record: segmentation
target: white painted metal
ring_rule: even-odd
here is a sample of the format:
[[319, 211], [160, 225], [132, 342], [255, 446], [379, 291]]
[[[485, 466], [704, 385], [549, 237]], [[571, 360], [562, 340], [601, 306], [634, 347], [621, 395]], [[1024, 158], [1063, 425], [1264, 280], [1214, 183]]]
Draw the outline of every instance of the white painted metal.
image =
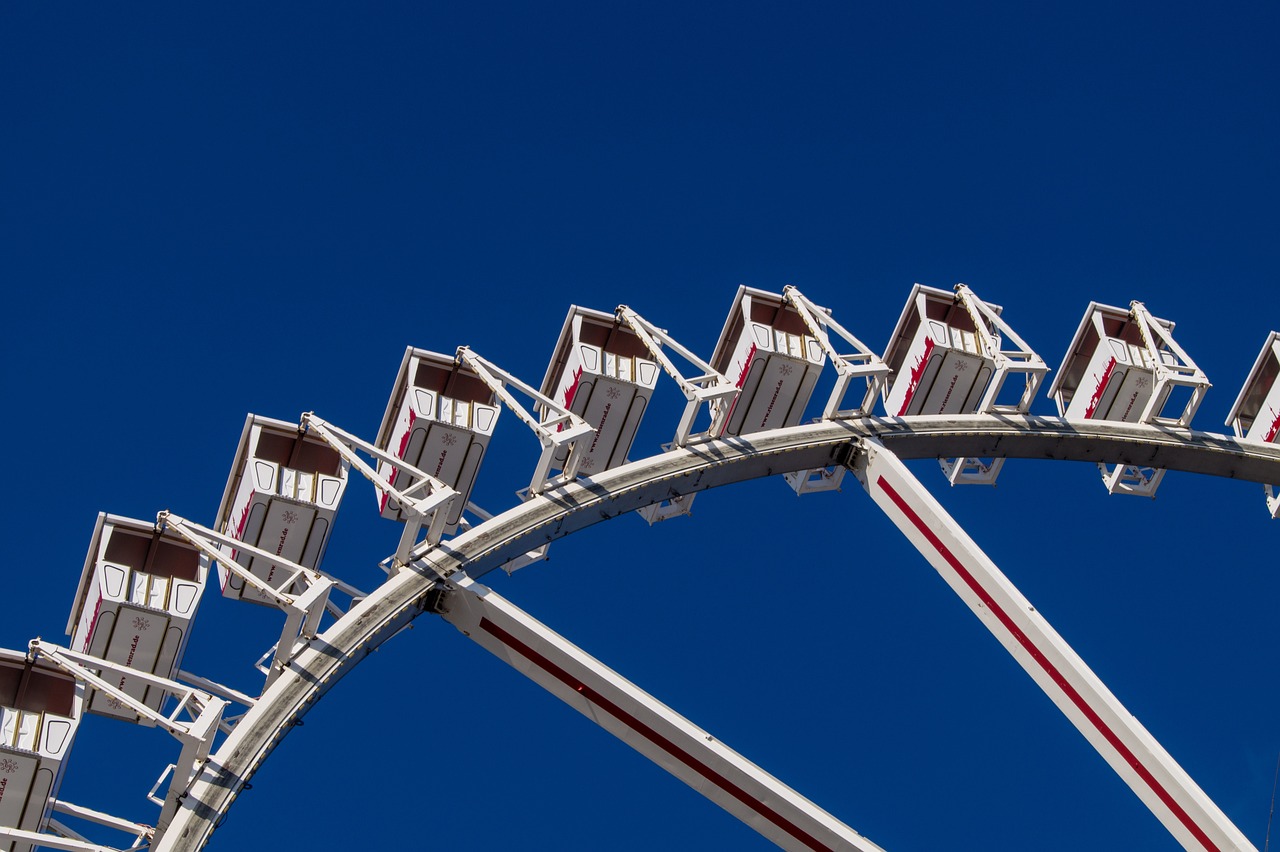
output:
[[[127, 706], [135, 713], [140, 724], [161, 727], [177, 739], [181, 747], [168, 793], [163, 802], [156, 831], [162, 831], [176, 811], [180, 799], [198, 770], [208, 758], [227, 701], [168, 679], [126, 668], [90, 655], [77, 652], [35, 638], [29, 644], [29, 652], [33, 657], [47, 660], [86, 685]], [[116, 687], [114, 681], [123, 674], [168, 693], [176, 699], [174, 709], [167, 714], [155, 710]], [[191, 718], [183, 722], [178, 718], [185, 713]]]
[[[573, 480], [576, 476], [589, 440], [596, 431], [577, 415], [508, 372], [481, 357], [465, 346], [458, 349], [458, 358], [469, 367], [512, 412], [533, 431], [543, 447], [528, 490], [520, 494], [525, 498], [540, 494], [549, 487]], [[540, 414], [537, 418], [525, 409], [505, 387], [509, 384], [532, 399]], [[559, 475], [553, 475], [552, 471], [557, 455], [564, 459]]]
[[[883, 356], [895, 376], [884, 401], [886, 413], [895, 417], [938, 414], [1026, 414], [1048, 367], [1001, 316], [1002, 307], [981, 301], [966, 285], [957, 284], [954, 294], [917, 284], [913, 289]], [[995, 484], [1003, 462], [1002, 458], [955, 457], [939, 459], [943, 470], [952, 484]], [[1014, 403], [1000, 402], [1006, 380], [1015, 373], [1024, 376], [1024, 387]]]
[[[615, 315], [572, 305], [563, 326], [541, 387], [541, 394], [562, 403], [564, 407], [583, 418], [596, 431], [583, 453], [579, 470], [586, 476], [626, 463], [637, 430], [657, 383], [661, 368], [642, 340]], [[568, 452], [562, 448], [555, 456], [553, 464], [563, 469], [568, 460]]]
[[[1158, 424], [1176, 428], [1188, 428], [1210, 384], [1206, 376], [1172, 337], [1174, 323], [1153, 317], [1141, 302], [1134, 301], [1128, 310], [1091, 302], [1049, 391], [1063, 417], [1070, 419], [1089, 419]], [[1099, 466], [1108, 492], [1154, 497], [1164, 473], [1161, 469], [1135, 465]], [[1189, 389], [1185, 405], [1173, 399], [1172, 393], [1177, 386]]]
[[880, 443], [868, 439], [855, 459], [854, 473], [876, 503], [1040, 687], [1182, 845], [1189, 849], [1220, 850], [1250, 850], [1255, 848], [1123, 705], [899, 460]]
[[[425, 540], [430, 544], [439, 543], [455, 503], [461, 499], [458, 492], [443, 482], [368, 442], [325, 421], [311, 413], [303, 413], [302, 427], [318, 436], [333, 448], [346, 462], [373, 483], [383, 497], [393, 500], [406, 524], [393, 561], [393, 566], [403, 566], [407, 561], [409, 553], [417, 543], [420, 531], [426, 527]], [[368, 453], [380, 463], [381, 471], [375, 470], [354, 452], [357, 448]], [[395, 487], [393, 477], [412, 482], [403, 491]], [[402, 476], [395, 477], [397, 470]]]
[[[84, 689], [70, 676], [51, 665], [34, 660], [18, 652], [0, 649], [0, 827], [28, 833], [42, 832], [47, 827], [52, 804], [56, 799], [66, 768], [66, 761], [78, 729], [84, 708]], [[0, 844], [3, 852], [26, 852], [33, 847], [23, 833], [7, 835], [23, 840]]]
[[[129, 667], [171, 679], [181, 663], [195, 615], [206, 585], [209, 562], [199, 551], [178, 536], [162, 534], [153, 523], [99, 513], [66, 630], [72, 648]], [[166, 693], [149, 689], [126, 676], [117, 686], [155, 710], [159, 710]], [[90, 690], [86, 709], [103, 715], [135, 717], [128, 709]]]
[[[724, 433], [729, 415], [740, 390], [728, 377], [697, 356], [660, 328], [642, 317], [626, 305], [619, 305], [616, 316], [631, 329], [666, 372], [679, 386], [686, 399], [686, 404], [672, 442], [664, 448], [687, 446], [691, 441], [718, 438]], [[694, 494], [675, 495], [640, 510], [640, 514], [651, 524], [690, 513]], [[700, 372], [695, 376], [687, 379], [663, 349], [664, 344]], [[704, 431], [695, 433], [693, 429], [703, 403], [707, 405], [710, 423]]]
[[864, 438], [876, 438], [902, 458], [934, 458], [946, 454], [985, 455], [997, 449], [1006, 457], [1131, 463], [1140, 458], [1161, 467], [1260, 483], [1280, 480], [1280, 448], [1203, 432], [1176, 432], [1143, 424], [1124, 424], [1014, 415], [974, 415], [961, 418], [918, 417], [907, 420], [877, 418], [817, 423], [673, 450], [605, 472], [591, 483], [569, 482], [551, 494], [534, 498], [453, 539], [448, 548], [422, 548], [414, 570], [398, 572], [320, 637], [321, 641], [301, 650], [230, 734], [192, 785], [171, 826], [157, 839], [156, 852], [191, 852], [201, 849], [246, 782], [280, 741], [281, 733], [298, 722], [311, 706], [358, 662], [422, 613], [440, 578], [463, 572], [476, 579], [538, 543], [552, 540], [667, 497], [750, 479], [816, 467], [846, 458], [852, 446]]
[[[454, 357], [412, 347], [406, 350], [374, 445], [393, 457], [394, 461], [379, 460], [378, 477], [404, 493], [416, 481], [414, 471], [423, 470], [456, 491], [460, 496], [445, 517], [444, 533], [455, 532], [502, 410], [494, 393], [475, 372]], [[393, 494], [379, 489], [379, 508], [384, 518], [406, 520]]]
[[[1272, 331], [1266, 340], [1226, 420], [1237, 436], [1247, 440], [1268, 443], [1280, 443], [1280, 332]], [[1267, 483], [1264, 487], [1267, 507], [1273, 518], [1280, 518], [1280, 485]]]
[[437, 602], [439, 613], [465, 635], [782, 848], [792, 850], [862, 850], [880, 852], [879, 847], [702, 730], [488, 588], [464, 577], [453, 583]]
[[[211, 559], [218, 561], [219, 568], [241, 581], [243, 589], [250, 591], [260, 600], [268, 602], [284, 611], [286, 616], [280, 639], [273, 650], [275, 659], [266, 674], [268, 685], [284, 668], [296, 652], [299, 640], [309, 640], [318, 634], [322, 615], [325, 611], [334, 581], [316, 570], [290, 561], [207, 528], [168, 512], [160, 512], [156, 524], [182, 537]], [[225, 551], [235, 546], [244, 559], [253, 559], [266, 575], [265, 579], [234, 561], [228, 559]]]
[[120, 852], [117, 849], [74, 838], [62, 837], [46, 833], [13, 828], [0, 825], [0, 841], [7, 837], [13, 842], [6, 844], [0, 844], [0, 848], [8, 852], [23, 852], [35, 848], [62, 850], [69, 852]]
[[275, 564], [249, 555], [255, 548], [272, 553], [274, 557], [312, 569], [319, 567], [347, 482], [347, 462], [322, 440], [304, 435], [299, 425], [250, 414], [247, 418], [214, 527], [233, 541], [225, 547], [231, 556], [219, 558], [217, 563], [224, 596], [270, 606], [276, 603], [270, 595], [264, 595], [257, 584], [247, 584], [242, 574], [228, 570], [232, 559], [270, 586], [275, 586]]
[[[825, 420], [858, 418], [872, 414], [876, 402], [885, 390], [890, 372], [888, 365], [862, 342], [833, 319], [830, 309], [818, 307], [793, 286], [789, 285], [783, 289], [782, 299], [798, 315], [813, 338], [832, 363], [837, 373], [834, 386], [821, 416]], [[813, 470], [792, 472], [784, 476], [798, 494], [839, 489], [846, 471], [843, 465], [830, 465]], [[859, 404], [853, 408], [844, 408], [844, 402], [854, 378], [863, 378], [865, 389]], [[827, 332], [833, 332], [855, 349], [853, 353], [842, 354], [832, 346]]]

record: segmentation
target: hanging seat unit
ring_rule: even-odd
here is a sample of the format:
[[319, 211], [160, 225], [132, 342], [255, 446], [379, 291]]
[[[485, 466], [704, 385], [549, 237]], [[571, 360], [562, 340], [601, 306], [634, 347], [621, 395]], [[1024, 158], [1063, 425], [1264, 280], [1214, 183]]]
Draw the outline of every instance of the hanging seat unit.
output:
[[[174, 679], [187, 644], [191, 626], [206, 585], [209, 563], [194, 546], [174, 534], [158, 532], [153, 523], [99, 513], [66, 630], [72, 649], [168, 679]], [[158, 712], [167, 692], [121, 675], [116, 687]], [[138, 715], [117, 701], [90, 689], [86, 710], [133, 721]]]
[[[888, 416], [941, 415], [988, 413], [1026, 413], [1048, 366], [1003, 320], [1001, 306], [982, 301], [964, 284], [957, 285], [953, 292], [915, 284], [882, 359], [892, 371], [892, 382], [883, 402]], [[952, 484], [995, 484], [1003, 459], [941, 459], [942, 467]], [[1005, 382], [1013, 374], [1023, 374], [1026, 383], [1014, 401], [1000, 401]]]
[[710, 361], [712, 368], [734, 381], [740, 393], [732, 400], [723, 435], [734, 436], [799, 424], [827, 357], [820, 343], [810, 332], [801, 316], [781, 295], [740, 285]]
[[[1226, 424], [1231, 426], [1236, 436], [1245, 440], [1266, 443], [1280, 443], [1280, 332], [1273, 331], [1266, 340], [1228, 416]], [[1266, 490], [1268, 508], [1273, 518], [1280, 518], [1280, 494], [1276, 485], [1267, 485]]]
[[[1049, 391], [1061, 415], [1067, 419], [1156, 424], [1187, 429], [1211, 383], [1173, 338], [1174, 322], [1153, 317], [1141, 302], [1134, 301], [1128, 310], [1091, 301]], [[1165, 471], [1134, 465], [1099, 465], [1109, 492], [1153, 497]], [[1187, 401], [1178, 408], [1183, 396], [1173, 391], [1184, 388]]]
[[[44, 662], [31, 662], [24, 653], [0, 649], [0, 826], [38, 833], [45, 829], [64, 773], [65, 764], [82, 715], [84, 690], [72, 676]], [[29, 843], [0, 838], [0, 851], [5, 852], [27, 852], [34, 847]]]
[[[581, 458], [579, 470], [589, 476], [625, 463], [641, 420], [647, 408], [662, 369], [633, 330], [614, 315], [573, 305], [569, 310], [541, 387], [542, 394], [560, 403], [595, 429]], [[561, 448], [553, 458], [553, 466], [563, 470], [568, 460], [569, 448]]]
[[[219, 532], [307, 568], [317, 569], [323, 556], [334, 520], [347, 484], [348, 464], [333, 448], [318, 438], [304, 435], [297, 424], [249, 414], [236, 453], [236, 459], [220, 505], [215, 528]], [[219, 576], [224, 596], [276, 607], [276, 603], [219, 564]], [[231, 557], [270, 585], [280, 582], [278, 567], [231, 548]]]
[[[409, 346], [404, 355], [375, 443], [380, 449], [433, 476], [458, 492], [446, 519], [445, 532], [455, 533], [496, 425], [500, 408], [493, 392], [475, 372], [453, 357]], [[415, 480], [409, 473], [382, 460], [377, 472], [403, 493]], [[383, 491], [377, 492], [382, 516], [392, 520], [406, 520], [399, 505]]]

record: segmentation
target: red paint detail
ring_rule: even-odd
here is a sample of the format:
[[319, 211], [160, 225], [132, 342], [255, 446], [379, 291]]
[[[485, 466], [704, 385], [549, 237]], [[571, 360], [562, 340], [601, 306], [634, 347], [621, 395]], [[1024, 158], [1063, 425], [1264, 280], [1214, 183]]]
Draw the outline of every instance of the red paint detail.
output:
[[825, 850], [832, 849], [738, 786], [661, 734], [570, 674], [550, 660], [483, 616], [480, 622], [481, 628], [559, 681], [583, 696], [588, 701], [613, 717], [690, 769], [811, 849]]
[[928, 526], [883, 476], [878, 476], [877, 484], [897, 507], [990, 610], [1014, 638], [1045, 672], [1075, 706], [1176, 817], [1207, 850], [1219, 852], [1218, 848], [1130, 749], [1047, 658], [1025, 633], [1020, 630], [1009, 615]]
[[[401, 439], [396, 456], [403, 460], [405, 452], [413, 430], [413, 425], [417, 418], [412, 406], [410, 404], [408, 413], [409, 417], [408, 425], [404, 434]], [[390, 494], [383, 492], [380, 502], [380, 512], [385, 512]], [[393, 465], [390, 471], [388, 482], [393, 485], [398, 474], [398, 468]]]
[[[735, 385], [740, 391], [743, 386], [748, 375], [753, 358], [758, 350], [757, 345], [753, 342], [747, 354]], [[738, 403], [741, 398], [741, 392], [734, 399], [725, 418], [725, 424], [726, 430]]]
[[1280, 412], [1277, 412], [1275, 419], [1265, 436], [1264, 441], [1269, 443], [1274, 441], [1277, 435], [1280, 434]]
[[1097, 408], [1108, 384], [1116, 364], [1116, 359], [1112, 357], [1105, 368], [1102, 376], [1086, 410], [1084, 415], [1086, 419], [1091, 419]]
[[[570, 408], [579, 386], [581, 378], [583, 374], [583, 367], [579, 367], [574, 373], [572, 382], [566, 389], [564, 395], [564, 405], [566, 409]], [[557, 426], [557, 431], [563, 431], [565, 423]]]
[[930, 336], [926, 338], [924, 351], [909, 375], [909, 383], [900, 409], [896, 416], [903, 416], [906, 412], [911, 401], [918, 387], [936, 344]]

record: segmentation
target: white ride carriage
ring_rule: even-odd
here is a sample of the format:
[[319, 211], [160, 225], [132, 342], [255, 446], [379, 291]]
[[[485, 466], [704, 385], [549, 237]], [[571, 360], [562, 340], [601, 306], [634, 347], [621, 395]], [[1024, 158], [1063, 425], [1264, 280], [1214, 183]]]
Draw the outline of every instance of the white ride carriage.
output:
[[[883, 403], [888, 416], [1027, 413], [1044, 374], [1048, 372], [1047, 365], [1013, 330], [1001, 316], [1003, 307], [982, 301], [966, 285], [956, 285], [955, 293], [915, 284], [882, 358], [894, 374]], [[1004, 459], [940, 459], [944, 473], [953, 484], [994, 484]], [[1010, 400], [1004, 396], [1004, 384], [1011, 374], [1023, 374], [1025, 381], [1020, 391]]]
[[[586, 476], [624, 464], [649, 403], [661, 372], [661, 367], [644, 343], [629, 326], [614, 315], [573, 305], [568, 313], [541, 388], [541, 393], [580, 417], [595, 430], [582, 454], [578, 470]], [[555, 454], [553, 464], [563, 471], [568, 459], [568, 448], [562, 448]]]
[[[347, 483], [348, 464], [339, 453], [321, 439], [303, 434], [298, 425], [251, 414], [247, 418], [236, 453], [236, 460], [224, 492], [216, 520], [216, 531], [286, 561], [315, 571], [321, 560]], [[250, 585], [218, 561], [219, 576], [224, 596], [272, 606], [277, 605], [275, 599]], [[258, 558], [247, 552], [224, 545], [235, 561], [272, 588], [279, 586], [281, 565]]]
[[[375, 442], [377, 447], [401, 460], [414, 470], [422, 470], [460, 494], [449, 508], [444, 530], [451, 533], [456, 530], [493, 434], [501, 409], [493, 391], [474, 371], [452, 357], [412, 347], [406, 350]], [[409, 471], [385, 461], [379, 462], [378, 474], [402, 493], [413, 485], [416, 479]], [[393, 520], [407, 520], [402, 506], [386, 492], [379, 490], [379, 507], [383, 517]]]
[[[172, 533], [159, 531], [153, 523], [99, 513], [66, 631], [73, 650], [99, 657], [127, 669], [134, 669], [167, 679], [175, 678], [188, 642], [191, 625], [207, 583], [208, 561], [193, 545]], [[117, 688], [159, 712], [167, 691], [123, 674], [115, 676]], [[90, 689], [87, 710], [136, 722], [136, 712], [113, 698]]]
[[[84, 701], [83, 687], [70, 675], [42, 661], [32, 661], [26, 654], [0, 649], [0, 826], [33, 833], [42, 832], [47, 826], [65, 769], [65, 763], [81, 719]], [[29, 842], [13, 841], [0, 834], [0, 850], [7, 852], [27, 852], [35, 847]]]
[[[1128, 310], [1091, 301], [1049, 389], [1061, 416], [1070, 419], [1156, 424], [1187, 429], [1210, 384], [1206, 376], [1173, 338], [1174, 322], [1152, 316], [1141, 302], [1134, 301]], [[1165, 471], [1137, 465], [1099, 465], [1108, 492], [1154, 497]]]
[[[1236, 436], [1245, 440], [1266, 443], [1280, 443], [1280, 332], [1272, 331], [1263, 346], [1226, 420]], [[1280, 518], [1280, 487], [1274, 484], [1265, 486], [1268, 509], [1273, 518]]]

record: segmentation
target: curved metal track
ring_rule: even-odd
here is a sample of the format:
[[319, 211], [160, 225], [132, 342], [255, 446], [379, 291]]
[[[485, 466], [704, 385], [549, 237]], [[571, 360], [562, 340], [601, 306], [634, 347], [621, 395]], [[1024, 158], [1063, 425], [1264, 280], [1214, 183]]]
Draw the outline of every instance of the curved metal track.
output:
[[1048, 459], [1134, 464], [1265, 483], [1280, 483], [1280, 446], [1246, 443], [1218, 434], [1111, 423], [1067, 421], [1053, 417], [970, 415], [950, 417], [876, 418], [820, 423], [753, 434], [748, 438], [704, 442], [637, 461], [547, 492], [419, 555], [411, 570], [401, 570], [307, 646], [247, 713], [202, 770], [156, 848], [175, 851], [201, 849], [248, 780], [286, 734], [321, 696], [370, 652], [428, 609], [427, 598], [443, 578], [460, 571], [475, 579], [536, 546], [664, 499], [750, 479], [848, 462], [864, 438], [876, 438], [903, 459], [962, 456]]

